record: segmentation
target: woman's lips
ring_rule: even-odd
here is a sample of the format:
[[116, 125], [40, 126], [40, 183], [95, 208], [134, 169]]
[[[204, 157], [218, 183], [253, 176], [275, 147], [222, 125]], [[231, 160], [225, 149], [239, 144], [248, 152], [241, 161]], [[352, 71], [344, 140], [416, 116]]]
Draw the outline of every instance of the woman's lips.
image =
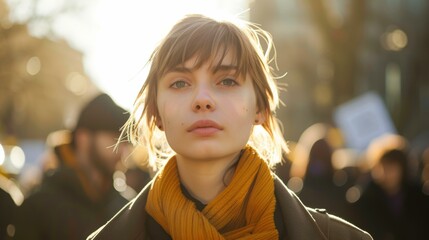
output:
[[219, 131], [223, 130], [223, 129], [220, 125], [215, 122], [211, 120], [199, 120], [195, 122], [188, 128], [187, 127], [187, 132], [188, 132], [201, 136], [210, 136], [218, 132]]

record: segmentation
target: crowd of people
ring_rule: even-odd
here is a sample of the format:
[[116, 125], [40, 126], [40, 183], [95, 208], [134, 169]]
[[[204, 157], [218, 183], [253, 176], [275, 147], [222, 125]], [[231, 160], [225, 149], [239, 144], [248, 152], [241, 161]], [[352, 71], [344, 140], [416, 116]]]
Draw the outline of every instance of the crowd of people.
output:
[[[26, 194], [25, 201], [19, 206], [13, 202], [9, 194], [5, 191], [1, 191], [1, 214], [0, 239], [83, 239], [98, 227], [107, 221], [120, 209], [124, 206], [133, 195], [121, 194], [126, 191], [118, 191], [114, 186], [114, 175], [116, 171], [123, 170], [126, 179], [127, 170], [124, 166], [124, 161], [129, 155], [129, 146], [125, 143], [118, 145], [116, 149], [113, 149], [119, 137], [120, 129], [125, 123], [129, 116], [126, 110], [117, 105], [107, 94], [100, 94], [86, 104], [79, 115], [76, 125], [72, 130], [61, 130], [50, 134], [46, 142], [47, 151], [42, 157], [40, 167], [43, 171], [43, 180]], [[134, 166], [132, 175], [128, 176], [128, 186], [133, 186], [136, 193], [140, 190], [137, 185], [130, 184], [135, 178], [139, 178], [139, 185], [149, 182], [149, 173], [142, 169], [137, 173]]]
[[[135, 110], [130, 113], [117, 105], [107, 94], [100, 94], [84, 106], [73, 129], [63, 132], [63, 140], [48, 144], [50, 148], [44, 163], [44, 175], [40, 184], [27, 194], [22, 204], [16, 205], [4, 185], [0, 183], [0, 239], [86, 239], [163, 239], [236, 239], [252, 235], [261, 239], [368, 239], [429, 239], [429, 197], [426, 188], [429, 144], [418, 154], [411, 155], [412, 145], [399, 135], [381, 136], [372, 142], [365, 153], [346, 157], [336, 154], [345, 147], [339, 130], [327, 123], [318, 123], [309, 127], [295, 144], [289, 144], [290, 153], [274, 114], [279, 100], [275, 81], [259, 40], [269, 40], [270, 36], [255, 25], [219, 21], [200, 15], [190, 15], [179, 21], [152, 55], [150, 71], [136, 102]], [[146, 144], [143, 149], [121, 140], [121, 130], [124, 126], [132, 143]], [[139, 160], [128, 165], [130, 156]]]
[[324, 208], [328, 211], [348, 220], [369, 232], [374, 239], [427, 239], [429, 235], [427, 224], [429, 220], [429, 195], [426, 189], [427, 176], [425, 175], [429, 142], [426, 142], [426, 147], [421, 149], [421, 143], [418, 150], [403, 137], [397, 134], [385, 134], [374, 139], [365, 151], [359, 154], [345, 151], [345, 147], [341, 135], [338, 135], [338, 130], [329, 124], [318, 123], [311, 126], [303, 132], [288, 160], [290, 170], [284, 179], [307, 206], [318, 208]]

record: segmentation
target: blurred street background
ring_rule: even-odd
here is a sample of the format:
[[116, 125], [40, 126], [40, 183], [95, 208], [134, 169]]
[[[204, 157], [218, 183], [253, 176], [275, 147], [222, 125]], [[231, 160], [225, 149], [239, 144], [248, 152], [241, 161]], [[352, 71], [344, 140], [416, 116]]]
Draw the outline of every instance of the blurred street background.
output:
[[[406, 145], [412, 179], [424, 186], [422, 191], [429, 196], [429, 56], [429, 2], [425, 0], [236, 0], [185, 1], [81, 0], [0, 0], [0, 172], [18, 186], [17, 199], [24, 198], [27, 191], [40, 181], [43, 170], [43, 154], [48, 146], [55, 143], [52, 133], [73, 127], [80, 108], [91, 98], [101, 91], [108, 93], [123, 108], [130, 110], [144, 78], [146, 61], [155, 45], [178, 18], [187, 13], [221, 13], [236, 15], [256, 23], [272, 34], [277, 52], [277, 75], [287, 75], [279, 80], [286, 90], [281, 92], [283, 106], [276, 112], [284, 127], [284, 136], [290, 144], [291, 152], [284, 165], [283, 179], [297, 192], [301, 191], [300, 182], [289, 181], [304, 175], [299, 153], [306, 130], [320, 122], [333, 130], [323, 130], [336, 154], [332, 161], [336, 170], [365, 164], [367, 173], [371, 167], [367, 155], [372, 141], [387, 134], [400, 136]], [[356, 202], [359, 196], [348, 191], [349, 202]], [[353, 187], [357, 178], [346, 187]], [[345, 180], [338, 184], [346, 185]]]

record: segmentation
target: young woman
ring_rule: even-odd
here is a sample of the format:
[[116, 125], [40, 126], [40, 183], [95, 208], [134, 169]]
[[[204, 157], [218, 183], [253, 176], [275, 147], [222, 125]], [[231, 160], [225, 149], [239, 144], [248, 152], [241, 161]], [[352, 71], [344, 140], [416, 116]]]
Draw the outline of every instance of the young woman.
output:
[[[135, 109], [125, 129], [132, 142], [147, 146], [151, 163], [160, 169], [152, 182], [133, 200], [105, 225], [91, 235], [90, 239], [371, 239], [370, 235], [340, 219], [319, 211], [306, 208], [292, 192], [271, 172], [270, 168], [281, 161], [282, 154], [288, 150], [274, 112], [278, 105], [278, 88], [270, 67], [270, 51], [272, 44], [270, 35], [253, 24], [243, 22], [219, 21], [200, 15], [189, 15], [177, 23], [152, 54], [150, 61], [150, 71], [136, 101]], [[268, 50], [263, 52], [260, 41], [265, 41]]]

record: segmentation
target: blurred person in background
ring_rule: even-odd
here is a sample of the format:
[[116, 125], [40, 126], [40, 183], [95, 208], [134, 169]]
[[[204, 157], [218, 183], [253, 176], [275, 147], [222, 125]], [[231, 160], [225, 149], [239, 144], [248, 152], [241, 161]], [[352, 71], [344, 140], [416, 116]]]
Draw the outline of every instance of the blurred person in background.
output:
[[71, 132], [70, 141], [61, 144], [54, 147], [53, 152], [45, 166], [46, 173], [40, 186], [32, 192], [19, 209], [16, 222], [16, 239], [28, 240], [35, 239], [82, 239], [111, 217], [127, 202], [113, 187], [113, 175], [120, 160], [125, 146], [119, 145], [116, 152], [112, 148], [118, 139], [120, 129], [129, 117], [125, 110], [120, 107], [106, 94], [100, 94], [87, 104], [80, 113], [76, 126]]
[[[12, 223], [12, 219], [15, 213], [17, 207], [14, 202], [12, 198], [7, 191], [0, 187], [0, 240], [9, 239], [10, 235], [8, 234], [7, 229]], [[0, 181], [2, 181], [1, 178]]]
[[15, 202], [18, 200], [13, 195], [13, 191], [19, 190], [17, 186], [7, 177], [7, 173], [3, 171], [0, 164], [0, 240], [12, 239], [14, 235], [14, 230], [15, 228], [13, 224], [13, 217], [15, 216], [18, 203], [19, 205], [22, 202]]
[[124, 164], [126, 168], [124, 171], [125, 174], [126, 184], [129, 187], [135, 192], [135, 195], [143, 189], [143, 187], [147, 185], [155, 174], [155, 170], [149, 165], [148, 160], [148, 154], [146, 148], [142, 146], [138, 146], [133, 149], [132, 154], [127, 158]]
[[[293, 189], [295, 189], [303, 203], [310, 207], [317, 208], [325, 208], [328, 212], [347, 219], [349, 217], [348, 206], [345, 196], [345, 189], [341, 188], [336, 182], [335, 174], [337, 170], [333, 167], [332, 159], [334, 150], [340, 146], [342, 141], [337, 129], [326, 123], [316, 123], [307, 128], [302, 134], [294, 150], [293, 154], [294, 158], [291, 170], [291, 179], [288, 184]], [[298, 181], [302, 181], [298, 186], [294, 186]]]
[[0, 144], [0, 240], [13, 239], [15, 232], [14, 218], [17, 211], [17, 207], [21, 205], [24, 199], [24, 195], [19, 186], [17, 179], [18, 173], [15, 168], [10, 168], [11, 156], [11, 152], [17, 147], [15, 141], [10, 141], [10, 139], [6, 139], [3, 143], [8, 143], [5, 145]]
[[354, 209], [357, 218], [355, 222], [360, 226], [368, 230], [376, 240], [402, 240], [409, 239], [418, 240], [429, 239], [429, 197], [423, 194], [421, 186], [415, 181], [409, 178], [407, 147], [406, 141], [403, 137], [396, 135], [385, 135], [373, 141], [368, 149], [368, 158], [371, 178], [367, 185], [364, 189], [360, 198], [355, 204]]
[[423, 151], [421, 155], [420, 165], [421, 167], [421, 171], [420, 180], [423, 185], [422, 188], [423, 193], [428, 196], [429, 196], [429, 146], [427, 146]]
[[416, 181], [420, 182], [422, 185], [422, 190], [424, 194], [429, 196], [429, 132], [423, 132], [413, 139], [410, 145], [410, 151], [411, 167], [413, 171], [411, 172]]

